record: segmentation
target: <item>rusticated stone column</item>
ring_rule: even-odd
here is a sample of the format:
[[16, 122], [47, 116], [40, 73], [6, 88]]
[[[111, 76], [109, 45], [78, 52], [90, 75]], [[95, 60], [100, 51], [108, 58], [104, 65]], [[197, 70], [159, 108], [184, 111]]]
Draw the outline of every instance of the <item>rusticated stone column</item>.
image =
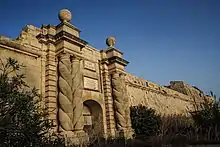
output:
[[73, 129], [73, 106], [72, 101], [73, 103], [72, 86], [72, 76], [71, 72], [72, 68], [71, 69], [70, 55], [68, 54], [62, 54], [60, 57], [58, 65], [58, 69], [59, 77], [58, 81], [59, 95], [58, 93], [59, 109], [58, 115], [59, 123], [59, 131], [72, 131]]
[[72, 81], [71, 79], [72, 85], [72, 96], [73, 116], [73, 122], [72, 120], [73, 127], [75, 131], [79, 131], [83, 130], [84, 125], [83, 114], [83, 103], [82, 99], [83, 85], [82, 81], [83, 82], [81, 70], [81, 59], [77, 57], [73, 57], [72, 62]]
[[133, 132], [131, 128], [130, 111], [129, 104], [128, 100], [126, 87], [124, 75], [123, 73], [118, 73], [116, 72], [112, 74], [112, 92], [114, 103], [115, 115], [117, 130], [120, 132], [118, 133], [123, 133], [123, 135], [130, 138]]
[[105, 104], [106, 120], [107, 134], [105, 135], [110, 136], [115, 136], [115, 121], [114, 114], [113, 103], [111, 87], [111, 81], [106, 61], [102, 61], [102, 66], [101, 66], [103, 82], [103, 88], [105, 100]]

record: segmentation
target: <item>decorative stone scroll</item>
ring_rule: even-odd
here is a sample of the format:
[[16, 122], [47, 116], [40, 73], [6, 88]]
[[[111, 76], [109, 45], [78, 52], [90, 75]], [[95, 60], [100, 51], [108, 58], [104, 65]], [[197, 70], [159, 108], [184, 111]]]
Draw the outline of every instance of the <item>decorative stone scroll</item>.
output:
[[74, 57], [72, 61], [72, 89], [73, 103], [72, 101], [73, 107], [73, 126], [75, 131], [79, 131], [83, 130], [84, 125], [83, 114], [83, 104], [82, 97], [83, 87], [82, 76], [83, 78], [81, 71], [81, 60], [78, 58]]
[[84, 88], [92, 90], [99, 90], [98, 81], [99, 80], [87, 77], [84, 77]]
[[117, 129], [120, 131], [130, 130], [131, 128], [130, 112], [128, 98], [125, 81], [124, 74], [114, 73], [112, 76], [112, 88], [113, 88], [112, 92], [114, 104], [115, 112], [115, 114]]
[[83, 117], [82, 113], [83, 109], [82, 94], [82, 76], [80, 68], [80, 59], [76, 58], [75, 57], [72, 61], [69, 54], [62, 54], [59, 61], [58, 66], [58, 71], [59, 75], [58, 84], [59, 92], [58, 96], [59, 106], [58, 118], [59, 120], [59, 131], [74, 131], [83, 130]]
[[60, 62], [59, 60], [58, 67], [59, 77], [58, 81], [59, 95], [58, 93], [59, 109], [58, 115], [59, 121], [59, 125], [60, 123], [59, 130], [62, 131], [69, 131], [73, 130], [73, 122], [72, 124], [73, 116], [73, 109], [72, 100], [73, 100], [72, 96], [72, 92], [71, 87], [72, 89], [71, 76], [71, 67], [70, 56], [66, 54], [65, 54], [60, 57]]
[[95, 67], [95, 63], [91, 62], [87, 60], [85, 60], [84, 63], [84, 68], [87, 69], [94, 71], [96, 71]]

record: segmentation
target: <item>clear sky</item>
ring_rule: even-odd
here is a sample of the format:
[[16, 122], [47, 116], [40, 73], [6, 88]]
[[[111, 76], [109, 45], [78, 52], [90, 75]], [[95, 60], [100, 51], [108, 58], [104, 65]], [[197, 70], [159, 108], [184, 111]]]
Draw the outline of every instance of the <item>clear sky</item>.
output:
[[65, 8], [69, 9], [72, 13], [72, 23], [81, 30], [81, 38], [87, 41], [93, 46], [99, 49], [106, 49], [105, 41], [106, 37], [112, 35], [116, 37], [116, 47], [124, 52], [124, 56], [130, 63], [127, 67], [127, 71], [151, 81], [164, 85], [168, 85], [170, 80], [182, 80], [191, 85], [194, 85], [206, 92], [212, 90], [220, 97], [220, 4], [220, 0], [110, 0], [106, 1], [102, 0], [27, 0], [0, 0], [0, 34], [8, 37], [15, 38], [23, 27], [28, 24], [32, 24], [40, 28], [42, 24], [52, 24], [57, 25], [59, 22], [57, 15], [60, 9]]

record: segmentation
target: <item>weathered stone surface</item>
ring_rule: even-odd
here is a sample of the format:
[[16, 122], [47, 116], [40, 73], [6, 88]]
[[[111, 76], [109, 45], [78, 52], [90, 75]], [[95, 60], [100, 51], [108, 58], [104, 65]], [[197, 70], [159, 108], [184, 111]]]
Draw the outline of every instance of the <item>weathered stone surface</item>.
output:
[[[126, 80], [130, 101], [130, 105], [136, 105], [141, 104], [155, 109], [158, 113], [167, 115], [174, 114], [186, 114], [188, 111], [194, 109], [193, 104], [195, 104], [192, 95], [187, 95], [171, 89], [166, 87], [164, 87], [146, 80], [137, 77], [128, 73], [127, 72]], [[200, 102], [203, 101], [203, 97], [196, 97], [196, 102]]]
[[82, 64], [80, 59], [78, 58], [74, 58], [72, 61], [72, 76], [71, 80], [72, 84], [72, 90], [73, 102], [72, 100], [73, 108], [73, 124], [74, 130], [83, 130], [84, 125], [83, 122], [83, 114], [82, 116], [83, 110], [83, 103], [82, 99], [83, 85], [81, 69], [81, 64]]
[[116, 74], [113, 74], [112, 80], [113, 96], [115, 111], [115, 115], [117, 120], [117, 128], [120, 130], [122, 130], [126, 128], [126, 121], [125, 114], [126, 116], [125, 112], [123, 92], [123, 88], [121, 84], [121, 80], [118, 73], [114, 73]]
[[64, 54], [60, 56], [59, 69], [59, 98], [59, 105], [60, 103], [59, 114], [60, 130], [70, 131], [81, 130], [83, 129], [83, 118], [82, 114], [83, 110], [82, 93], [82, 76], [80, 68], [80, 59], [76, 58], [73, 59], [71, 63], [69, 54]]
[[131, 126], [130, 111], [129, 102], [129, 98], [127, 94], [127, 92], [124, 75], [123, 73], [113, 73], [112, 80], [112, 85], [113, 93], [112, 91], [113, 98], [116, 122], [117, 128], [119, 132], [122, 132], [126, 134], [126, 131], [131, 130]]
[[84, 88], [94, 90], [98, 90], [99, 89], [98, 86], [98, 80], [97, 79], [93, 79], [88, 77], [84, 77]]
[[91, 70], [96, 71], [95, 67], [95, 63], [94, 63], [90, 61], [85, 60], [84, 63], [84, 68], [87, 69]]
[[59, 93], [58, 97], [59, 101], [59, 106], [60, 104], [59, 111], [59, 119], [60, 125], [59, 127], [60, 131], [69, 131], [73, 130], [73, 106], [72, 101], [73, 103], [72, 86], [72, 81], [71, 66], [70, 57], [67, 53], [66, 55], [61, 55], [58, 67], [59, 75], [58, 83]]

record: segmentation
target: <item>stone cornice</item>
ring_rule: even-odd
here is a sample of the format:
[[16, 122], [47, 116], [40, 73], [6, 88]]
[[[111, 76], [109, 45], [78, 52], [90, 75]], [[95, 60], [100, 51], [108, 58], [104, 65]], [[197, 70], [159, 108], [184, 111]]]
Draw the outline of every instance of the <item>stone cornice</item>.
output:
[[106, 58], [105, 58], [101, 60], [101, 64], [107, 63], [106, 64], [108, 63], [108, 59]]
[[120, 64], [124, 66], [128, 66], [127, 65], [129, 62], [125, 60], [124, 59], [117, 56], [113, 56], [115, 57], [112, 57], [108, 59], [110, 65], [111, 64], [115, 62]]
[[56, 29], [56, 26], [49, 24], [47, 25], [43, 24], [41, 28], [47, 28], [45, 29], [51, 28]]
[[[193, 102], [195, 101], [189, 99], [185, 99], [177, 95], [173, 94], [169, 94], [165, 92], [162, 90], [162, 91], [150, 88], [151, 87], [146, 87], [136, 84], [126, 81], [126, 83], [128, 86], [144, 90], [153, 92], [159, 94], [169, 97], [171, 97], [185, 101], [190, 102], [194, 103]], [[190, 96], [189, 97], [190, 99]]]
[[123, 53], [117, 49], [113, 47], [110, 47], [106, 49], [105, 52], [107, 53], [113, 51], [115, 51], [121, 54], [122, 56], [123, 54]]
[[55, 42], [55, 37], [54, 36], [49, 34], [43, 35], [44, 34], [40, 34], [35, 37], [40, 41], [38, 42], [46, 44], [50, 43], [54, 44]]
[[71, 56], [69, 57], [73, 59], [76, 58], [80, 60], [83, 60], [84, 59], [81, 53], [79, 52], [75, 52], [75, 51], [68, 48], [62, 48], [58, 50], [56, 50], [56, 55], [59, 59], [60, 56], [62, 56], [62, 54], [68, 54]]
[[25, 47], [25, 46], [15, 42], [15, 41], [10, 40], [6, 39], [0, 39], [0, 47], [11, 50], [21, 53], [29, 55], [35, 57], [40, 57], [41, 55], [41, 53], [38, 53], [40, 52], [33, 49], [30, 47]]
[[62, 31], [57, 34], [55, 36], [56, 41], [59, 42], [63, 40], [64, 40], [77, 45], [81, 47], [85, 47], [85, 45], [89, 44], [85, 41], [67, 32], [63, 31]]
[[69, 27], [74, 30], [78, 31], [80, 34], [81, 31], [77, 28], [71, 24], [67, 22], [62, 22], [56, 26], [56, 29], [64, 25], [68, 26]]
[[54, 39], [54, 36], [50, 34], [42, 35], [44, 34], [40, 34], [35, 37], [37, 38], [41, 38], [50, 39]]

